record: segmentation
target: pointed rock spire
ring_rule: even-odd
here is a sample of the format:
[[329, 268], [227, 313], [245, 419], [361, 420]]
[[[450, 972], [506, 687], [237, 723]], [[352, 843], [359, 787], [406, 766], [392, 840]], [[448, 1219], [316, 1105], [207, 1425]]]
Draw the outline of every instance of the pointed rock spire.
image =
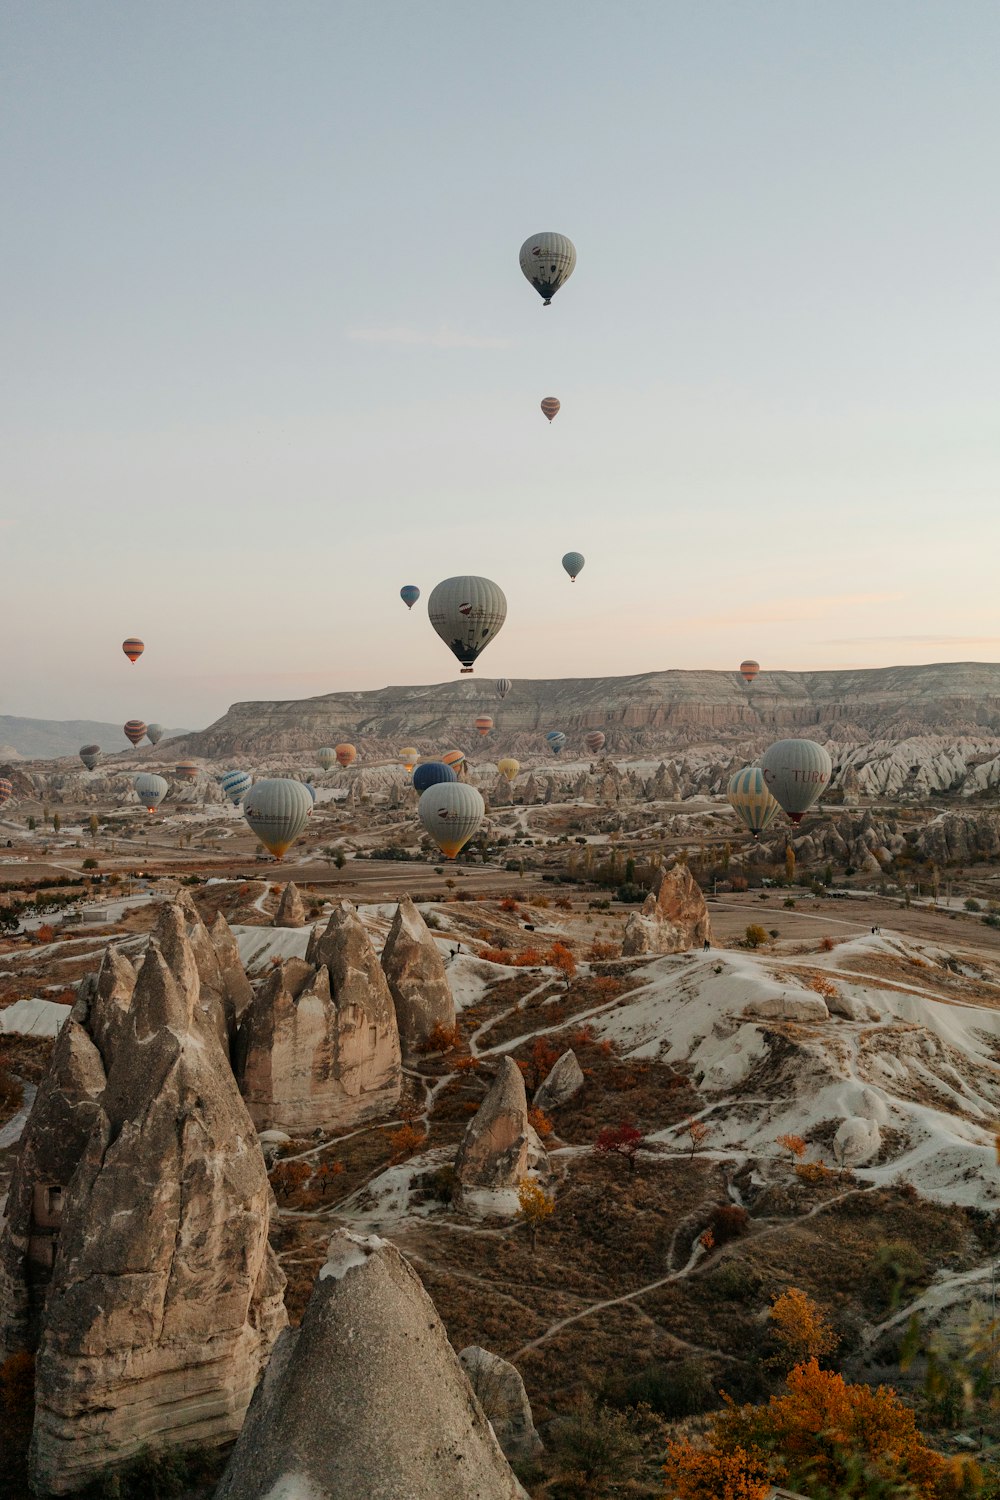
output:
[[300, 894], [294, 882], [289, 881], [284, 886], [278, 907], [273, 919], [272, 926], [282, 928], [302, 928], [306, 922], [306, 911]]
[[394, 1006], [403, 1054], [411, 1057], [437, 1026], [452, 1030], [455, 1024], [455, 1007], [442, 957], [422, 915], [409, 896], [405, 896], [398, 905], [381, 957], [381, 966], [388, 983]]
[[529, 1121], [524, 1081], [521, 1071], [511, 1057], [504, 1056], [493, 1084], [467, 1128], [456, 1157], [455, 1170], [462, 1188], [499, 1190], [515, 1188], [527, 1173], [545, 1161], [545, 1151]]

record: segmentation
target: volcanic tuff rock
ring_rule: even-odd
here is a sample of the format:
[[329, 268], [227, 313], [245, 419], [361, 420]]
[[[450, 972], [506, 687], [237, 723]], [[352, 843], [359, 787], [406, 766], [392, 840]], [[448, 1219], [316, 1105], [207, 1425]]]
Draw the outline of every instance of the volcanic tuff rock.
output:
[[[36, 1366], [36, 1415], [30, 1456], [32, 1484], [43, 1493], [65, 1493], [81, 1487], [99, 1470], [127, 1462], [140, 1452], [218, 1445], [235, 1436], [270, 1345], [287, 1320], [282, 1299], [283, 1277], [268, 1243], [268, 1183], [260, 1148], [213, 1023], [202, 1008], [197, 962], [181, 929], [184, 915], [177, 908], [162, 929], [169, 936], [176, 973], [172, 972], [157, 939], [150, 940], [125, 1025], [115, 1041], [105, 1090], [91, 1113], [88, 1141], [62, 1202], [61, 1229]], [[93, 1090], [100, 1084], [96, 1047], [86, 1054]], [[78, 1032], [71, 1020], [57, 1046]]]
[[334, 1236], [299, 1329], [283, 1333], [250, 1407], [245, 1424], [216, 1495], [216, 1500], [469, 1500], [520, 1500], [524, 1493], [510, 1469], [420, 1281], [393, 1246], [373, 1236], [368, 1238], [344, 1232]]
[[522, 1378], [514, 1365], [478, 1346], [469, 1346], [459, 1353], [459, 1360], [506, 1456], [511, 1462], [531, 1460], [541, 1453], [543, 1445], [534, 1424], [531, 1408]]
[[531, 1106], [549, 1112], [568, 1102], [584, 1085], [584, 1074], [572, 1049], [567, 1049], [557, 1060], [535, 1094]]
[[529, 1172], [546, 1161], [545, 1151], [529, 1120], [523, 1075], [512, 1058], [504, 1056], [493, 1084], [466, 1130], [455, 1161], [455, 1170], [462, 1188], [498, 1190], [515, 1188]]
[[302, 928], [306, 921], [306, 911], [300, 894], [294, 882], [289, 881], [284, 886], [278, 907], [272, 922], [273, 927], [292, 928]]
[[334, 911], [324, 932], [311, 937], [306, 961], [291, 959], [278, 966], [267, 978], [247, 1012], [237, 1043], [237, 1071], [250, 1114], [259, 1129], [302, 1130], [344, 1128], [390, 1110], [399, 1098], [402, 1076], [399, 1038], [392, 996], [367, 933], [351, 903], [342, 902]]
[[686, 864], [678, 864], [670, 869], [660, 871], [655, 885], [647, 896], [640, 913], [633, 913], [627, 921], [623, 941], [622, 956], [679, 953], [711, 940], [711, 925], [703, 893]]
[[450, 1030], [455, 1027], [455, 1007], [442, 957], [423, 917], [407, 895], [400, 901], [381, 956], [381, 966], [386, 977], [394, 1005], [403, 1054], [412, 1056], [437, 1026]]

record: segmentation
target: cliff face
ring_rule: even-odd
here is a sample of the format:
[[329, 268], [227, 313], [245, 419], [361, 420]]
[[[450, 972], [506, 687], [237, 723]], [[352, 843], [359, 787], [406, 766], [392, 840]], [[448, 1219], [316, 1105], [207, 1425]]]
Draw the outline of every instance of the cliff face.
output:
[[629, 677], [516, 681], [507, 699], [496, 699], [491, 676], [427, 686], [395, 687], [291, 701], [234, 704], [215, 725], [172, 746], [173, 753], [209, 757], [305, 750], [349, 739], [370, 759], [392, 754], [404, 737], [429, 751], [446, 740], [467, 749], [480, 743], [471, 721], [485, 707], [497, 724], [487, 743], [491, 754], [537, 750], [546, 730], [556, 726], [574, 738], [595, 727], [605, 731], [609, 754], [732, 738], [743, 742], [779, 732], [810, 732], [840, 741], [893, 740], [928, 732], [964, 734], [1000, 729], [1000, 664], [952, 663], [923, 666], [805, 673], [767, 672], [747, 688], [734, 672], [668, 671]]

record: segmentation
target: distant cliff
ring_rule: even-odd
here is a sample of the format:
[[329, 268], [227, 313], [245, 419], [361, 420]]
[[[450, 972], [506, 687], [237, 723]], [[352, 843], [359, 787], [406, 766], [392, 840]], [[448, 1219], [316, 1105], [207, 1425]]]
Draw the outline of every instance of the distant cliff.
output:
[[433, 685], [338, 693], [302, 700], [236, 703], [215, 724], [176, 743], [178, 753], [210, 757], [303, 751], [349, 739], [369, 759], [389, 755], [410, 740], [424, 752], [453, 745], [468, 750], [480, 743], [472, 722], [479, 712], [493, 715], [496, 726], [488, 741], [490, 753], [538, 753], [548, 729], [560, 729], [568, 735], [567, 755], [581, 752], [578, 742], [588, 729], [603, 729], [609, 753], [637, 754], [702, 743], [753, 745], [779, 733], [805, 733], [846, 743], [899, 739], [928, 733], [966, 735], [1000, 730], [1000, 664], [950, 663], [848, 671], [764, 673], [748, 688], [734, 672], [666, 671], [628, 677], [518, 680], [505, 700], [497, 699], [492, 678], [485, 676]]

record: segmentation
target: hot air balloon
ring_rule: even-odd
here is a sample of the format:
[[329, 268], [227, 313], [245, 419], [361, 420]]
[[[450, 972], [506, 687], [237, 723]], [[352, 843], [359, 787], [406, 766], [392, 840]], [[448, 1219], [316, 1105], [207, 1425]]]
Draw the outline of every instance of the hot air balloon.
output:
[[510, 784], [516, 779], [520, 769], [520, 763], [517, 759], [510, 757], [501, 759], [498, 763], [498, 772], [503, 775]]
[[520, 266], [523, 273], [543, 298], [545, 307], [550, 305], [552, 297], [572, 274], [576, 264], [576, 249], [566, 236], [552, 232], [542, 232], [527, 239], [522, 246], [519, 255]]
[[132, 664], [144, 653], [144, 643], [139, 638], [129, 637], [122, 644], [122, 650]]
[[513, 685], [511, 680], [506, 678], [500, 678], [495, 682], [495, 687], [498, 698], [503, 699], [509, 694]]
[[831, 758], [822, 746], [809, 739], [791, 739], [780, 741], [772, 745], [761, 758], [761, 768], [766, 786], [792, 823], [798, 825], [803, 816], [822, 794], [829, 781], [832, 770]]
[[163, 726], [158, 723], [152, 723], [147, 728], [147, 736], [151, 744], [155, 745], [159, 743], [163, 736], [164, 732]]
[[455, 749], [444, 754], [441, 758], [442, 763], [452, 768], [456, 773], [460, 773], [466, 765], [466, 755], [462, 752]]
[[587, 733], [584, 740], [585, 746], [592, 754], [596, 754], [602, 750], [606, 742], [606, 737], [604, 733], [600, 731], [592, 731]]
[[304, 784], [313, 805], [315, 806], [317, 798], [317, 792], [315, 786], [310, 782], [303, 783]]
[[410, 611], [420, 596], [420, 590], [417, 586], [411, 585], [405, 585], [400, 590], [400, 597]]
[[554, 754], [559, 754], [566, 743], [566, 735], [560, 731], [551, 731], [546, 734], [546, 739], [550, 746]]
[[247, 771], [237, 770], [232, 770], [221, 775], [217, 778], [220, 788], [233, 805], [238, 806], [253, 784], [251, 775]]
[[540, 406], [541, 410], [548, 420], [550, 424], [558, 413], [560, 409], [560, 403], [558, 399], [554, 397], [546, 397], [541, 401]]
[[279, 862], [290, 846], [306, 826], [313, 804], [308, 791], [301, 782], [288, 778], [263, 779], [254, 784], [244, 798], [243, 805], [244, 816], [252, 831]]
[[8, 778], [0, 778], [0, 807], [4, 806], [11, 798], [14, 790], [13, 785]]
[[492, 717], [487, 715], [479, 715], [475, 721], [475, 725], [480, 735], [484, 737], [490, 733], [494, 726], [494, 721]]
[[407, 772], [411, 773], [419, 757], [419, 751], [416, 747], [408, 746], [401, 749], [399, 753], [399, 761], [403, 765]]
[[139, 800], [150, 814], [162, 801], [168, 790], [168, 781], [158, 774], [142, 773], [135, 777], [133, 785]]
[[186, 760], [178, 763], [175, 767], [175, 774], [179, 779], [192, 782], [196, 780], [199, 774], [199, 766], [194, 761]]
[[79, 756], [88, 771], [93, 770], [101, 759], [102, 754], [100, 746], [92, 744], [82, 746], [79, 752]]
[[474, 576], [456, 576], [442, 581], [433, 589], [428, 602], [428, 614], [433, 628], [461, 663], [461, 673], [471, 673], [476, 658], [501, 629], [506, 617], [507, 605], [505, 596], [497, 584], [488, 579]]
[[421, 794], [418, 811], [421, 822], [447, 858], [454, 858], [476, 832], [482, 823], [485, 812], [484, 800], [478, 790], [464, 783], [454, 782], [433, 786]]
[[318, 763], [323, 770], [329, 770], [337, 761], [337, 751], [332, 747], [324, 746], [317, 751], [316, 758]]
[[728, 800], [755, 840], [768, 827], [780, 810], [778, 804], [767, 788], [762, 771], [757, 767], [749, 767], [734, 774], [728, 785]]
[[352, 744], [346, 743], [340, 743], [335, 748], [335, 753], [338, 764], [343, 768], [347, 768], [354, 764], [357, 758], [357, 750]]
[[452, 767], [440, 761], [424, 762], [416, 766], [413, 772], [412, 781], [413, 786], [418, 793], [422, 793], [432, 786], [457, 781], [457, 776]]
[[129, 721], [124, 725], [123, 730], [124, 734], [131, 742], [133, 746], [137, 746], [145, 736], [147, 732], [147, 725], [142, 721], [134, 719]]
[[741, 676], [747, 684], [751, 683], [759, 673], [760, 667], [758, 662], [752, 659], [748, 659], [741, 662], [739, 670]]
[[562, 557], [562, 566], [569, 575], [571, 582], [575, 582], [578, 575], [585, 565], [585, 560], [582, 554], [575, 552], [569, 552]]

